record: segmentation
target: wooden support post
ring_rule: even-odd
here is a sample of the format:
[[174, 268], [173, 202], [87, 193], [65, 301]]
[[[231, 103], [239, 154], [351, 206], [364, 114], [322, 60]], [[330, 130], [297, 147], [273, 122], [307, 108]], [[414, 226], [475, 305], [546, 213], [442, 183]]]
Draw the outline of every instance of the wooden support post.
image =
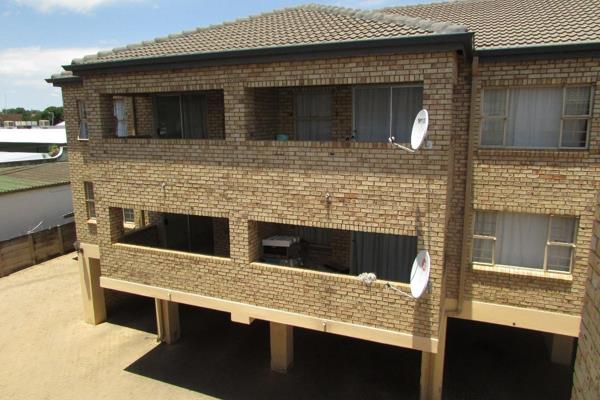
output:
[[422, 352], [420, 387], [420, 400], [442, 400], [442, 394], [446, 337], [447, 316], [443, 314], [441, 318], [439, 332], [438, 352], [434, 353]]
[[58, 225], [57, 228], [58, 241], [59, 249], [59, 254], [63, 254], [65, 250], [64, 245], [64, 239], [61, 225]]
[[106, 307], [103, 288], [100, 287], [100, 260], [85, 257], [84, 252], [79, 252], [78, 256], [81, 288], [85, 321], [90, 324], [96, 325], [106, 320]]
[[178, 304], [167, 300], [155, 299], [156, 313], [158, 335], [158, 339], [162, 342], [169, 344], [175, 343], [180, 337], [180, 324]]
[[293, 364], [294, 351], [293, 348], [293, 326], [272, 322], [270, 322], [270, 338], [271, 360], [271, 369], [276, 372], [282, 373], [286, 373]]
[[35, 265], [37, 262], [36, 251], [35, 246], [35, 242], [33, 237], [33, 233], [29, 233], [28, 236], [29, 248], [31, 261], [32, 265]]
[[556, 334], [548, 334], [547, 341], [548, 349], [550, 354], [550, 358], [552, 363], [566, 366], [571, 366], [573, 361], [574, 351], [574, 346], [575, 338], [573, 337]]

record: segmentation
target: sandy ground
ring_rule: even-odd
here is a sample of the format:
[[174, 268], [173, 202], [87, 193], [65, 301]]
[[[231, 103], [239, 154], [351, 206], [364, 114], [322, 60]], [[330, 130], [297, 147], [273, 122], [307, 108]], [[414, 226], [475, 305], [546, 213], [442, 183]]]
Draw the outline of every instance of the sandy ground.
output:
[[60, 257], [13, 274], [0, 280], [0, 399], [11, 399], [203, 399], [212, 398], [186, 389], [143, 377], [125, 370], [131, 363], [158, 346], [154, 334], [109, 323], [93, 326], [85, 324], [80, 316], [82, 307], [77, 266], [74, 253]]
[[[110, 314], [107, 322], [94, 327], [83, 322], [77, 262], [71, 253], [0, 279], [0, 400], [36, 399], [133, 399], [204, 399], [215, 398], [231, 400], [256, 399], [264, 400], [293, 399], [395, 400], [418, 399], [420, 364], [420, 352], [301, 329], [294, 329], [294, 368], [286, 375], [272, 373], [269, 363], [268, 324], [261, 320], [249, 325], [232, 323], [228, 314], [192, 307], [180, 306], [182, 338], [174, 346], [156, 343], [154, 305], [151, 299], [134, 297]], [[572, 368], [552, 365], [548, 360], [543, 335], [536, 332], [451, 319], [447, 347], [444, 391], [446, 400], [473, 399], [524, 399], [531, 400], [568, 399], [570, 395]]]

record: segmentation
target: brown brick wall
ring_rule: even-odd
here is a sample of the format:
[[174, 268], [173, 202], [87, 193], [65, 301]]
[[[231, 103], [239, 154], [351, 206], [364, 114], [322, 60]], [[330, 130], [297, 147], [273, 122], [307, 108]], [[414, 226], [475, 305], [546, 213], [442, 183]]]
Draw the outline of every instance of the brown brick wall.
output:
[[[600, 185], [600, 91], [595, 90], [594, 106], [589, 149], [568, 151], [530, 150], [495, 150], [475, 147], [473, 188], [475, 209], [514, 212], [566, 215], [579, 217], [574, 266], [572, 270], [572, 281], [542, 277], [538, 277], [467, 269], [465, 289], [465, 298], [470, 299], [579, 315], [581, 311], [588, 261], [593, 219], [594, 196]], [[480, 66], [480, 78], [476, 93], [474, 121], [477, 134], [471, 138], [477, 144], [479, 139], [481, 91], [486, 87], [537, 86], [573, 84], [589, 84], [596, 87], [600, 70], [600, 61], [582, 58], [565, 60], [484, 62]], [[472, 227], [472, 216], [469, 211], [466, 217]]]
[[575, 365], [574, 382], [572, 396], [572, 400], [594, 400], [600, 398], [600, 197], [598, 197], [595, 213], [595, 221], [590, 249], [589, 266], [589, 274], [586, 284], [585, 296], [582, 321]]
[[[90, 106], [91, 138], [89, 143], [75, 147], [73, 172], [80, 176], [90, 175], [96, 186], [99, 238], [85, 237], [101, 245], [102, 275], [311, 315], [433, 337], [437, 336], [446, 232], [451, 139], [453, 132], [456, 59], [452, 53], [424, 53], [375, 56], [169, 71], [107, 76], [89, 76], [84, 79], [83, 91]], [[319, 143], [293, 142], [257, 142], [248, 140], [254, 127], [254, 89], [269, 87], [345, 86], [335, 98], [346, 110], [334, 116], [347, 124], [338, 130], [346, 135], [351, 126], [351, 85], [422, 82], [424, 86], [424, 105], [431, 112], [430, 137], [434, 144], [433, 150], [409, 154], [382, 143], [348, 143], [344, 141]], [[290, 270], [253, 263], [257, 226], [252, 220], [350, 230], [412, 235], [419, 231], [419, 248], [428, 247], [432, 257], [431, 291], [417, 302], [387, 290], [381, 282], [367, 289], [353, 277], [298, 270]], [[174, 140], [101, 138], [102, 99], [105, 95], [223, 89], [225, 140]], [[222, 258], [179, 254], [157, 250], [138, 250], [110, 243], [109, 207], [124, 207], [230, 218], [231, 258]], [[324, 198], [325, 193], [332, 193], [332, 202], [328, 205]], [[79, 161], [87, 156], [88, 164]]]

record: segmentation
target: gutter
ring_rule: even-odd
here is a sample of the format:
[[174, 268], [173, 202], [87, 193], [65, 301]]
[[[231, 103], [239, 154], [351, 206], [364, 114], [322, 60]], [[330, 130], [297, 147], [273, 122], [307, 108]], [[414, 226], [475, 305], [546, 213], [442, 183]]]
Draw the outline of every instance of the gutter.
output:
[[[89, 71], [104, 71], [117, 69], [130, 68], [138, 70], [142, 68], [179, 68], [193, 66], [236, 64], [260, 62], [271, 62], [277, 60], [287, 60], [307, 58], [334, 57], [359, 53], [395, 50], [408, 51], [415, 51], [415, 48], [429, 51], [433, 49], [450, 50], [461, 50], [465, 57], [471, 57], [473, 46], [473, 32], [468, 32], [457, 33], [411, 36], [390, 38], [317, 43], [313, 44], [258, 48], [164, 56], [101, 62], [64, 65], [63, 69], [77, 74]], [[53, 83], [58, 80], [52, 78], [46, 81]]]
[[581, 57], [600, 57], [600, 42], [588, 42], [584, 43], [575, 43], [525, 46], [501, 48], [494, 48], [475, 50], [474, 55], [484, 59], [522, 60], [533, 59], [551, 59]]

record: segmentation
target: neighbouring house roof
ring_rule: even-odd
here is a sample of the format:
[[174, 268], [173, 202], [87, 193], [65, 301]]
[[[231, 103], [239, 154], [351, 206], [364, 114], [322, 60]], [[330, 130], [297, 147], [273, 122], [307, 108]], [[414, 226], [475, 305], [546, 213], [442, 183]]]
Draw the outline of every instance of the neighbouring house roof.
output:
[[68, 162], [47, 162], [39, 164], [6, 167], [0, 167], [0, 194], [26, 190], [69, 183], [69, 177]]
[[475, 45], [477, 49], [490, 49], [559, 44], [589, 43], [600, 42], [600, 0], [459, 0], [454, 1], [388, 8], [379, 11], [392, 14], [409, 16], [466, 25], [475, 35]]
[[[466, 32], [466, 27], [451, 23], [431, 21], [425, 19], [387, 14], [381, 12], [357, 10], [339, 7], [315, 5], [306, 5], [275, 11], [180, 33], [87, 56], [72, 61], [72, 65], [91, 64], [189, 54], [227, 52], [228, 51], [343, 42], [373, 39], [437, 35]], [[55, 79], [68, 79], [71, 75], [54, 75]]]

